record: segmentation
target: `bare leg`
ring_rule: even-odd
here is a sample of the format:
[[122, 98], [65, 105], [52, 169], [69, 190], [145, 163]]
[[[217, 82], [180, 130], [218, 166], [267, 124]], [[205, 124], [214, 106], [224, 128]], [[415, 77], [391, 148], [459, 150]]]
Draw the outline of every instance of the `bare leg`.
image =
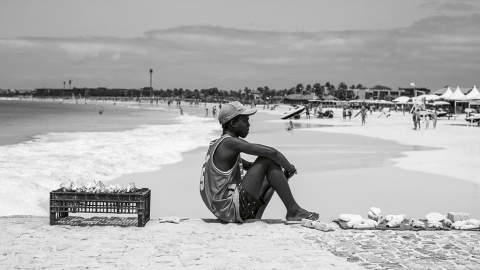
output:
[[[265, 203], [268, 203], [273, 195], [275, 190], [285, 206], [287, 210], [286, 219], [289, 220], [300, 220], [313, 214], [298, 205], [294, 198], [287, 180], [280, 166], [271, 160], [263, 157], [259, 157], [248, 170], [242, 181], [243, 188], [250, 194], [258, 199], [262, 196]], [[260, 218], [263, 213], [264, 209], [261, 209]], [[317, 219], [319, 214], [314, 213]]]

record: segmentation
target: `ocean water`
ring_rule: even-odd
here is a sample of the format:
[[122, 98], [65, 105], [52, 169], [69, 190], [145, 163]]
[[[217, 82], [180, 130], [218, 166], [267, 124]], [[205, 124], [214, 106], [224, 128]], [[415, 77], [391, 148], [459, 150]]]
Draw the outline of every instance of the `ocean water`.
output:
[[[214, 131], [218, 129], [218, 123], [211, 118], [200, 117], [186, 114], [182, 116], [173, 114], [164, 108], [144, 107], [145, 110], [155, 111], [158, 117], [168, 118], [171, 124], [153, 125], [141, 125], [132, 129], [121, 131], [89, 132], [56, 132], [37, 135], [32, 139], [21, 143], [0, 146], [0, 215], [44, 215], [48, 212], [38, 205], [46, 199], [50, 191], [59, 188], [61, 183], [68, 180], [80, 184], [87, 184], [92, 181], [103, 181], [107, 182], [124, 174], [153, 171], [159, 170], [165, 165], [181, 161], [183, 153], [208, 144]], [[127, 108], [139, 109], [139, 105], [128, 105]]]

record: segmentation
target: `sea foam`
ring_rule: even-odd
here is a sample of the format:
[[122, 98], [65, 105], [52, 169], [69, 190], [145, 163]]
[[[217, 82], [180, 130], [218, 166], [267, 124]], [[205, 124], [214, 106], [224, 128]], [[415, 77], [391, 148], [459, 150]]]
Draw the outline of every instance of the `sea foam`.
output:
[[213, 132], [219, 129], [218, 124], [210, 119], [184, 115], [176, 118], [173, 124], [167, 125], [146, 125], [130, 130], [119, 132], [89, 132], [49, 133], [37, 136], [31, 141], [13, 145], [0, 146], [0, 177], [1, 181], [0, 192], [0, 216], [11, 215], [44, 215], [48, 213], [38, 205], [41, 201], [48, 200], [49, 192], [60, 187], [60, 183], [70, 180], [76, 183], [88, 183], [94, 180], [99, 181], [109, 181], [124, 174], [160, 170], [163, 165], [182, 161], [182, 153], [208, 144], [215, 136]]

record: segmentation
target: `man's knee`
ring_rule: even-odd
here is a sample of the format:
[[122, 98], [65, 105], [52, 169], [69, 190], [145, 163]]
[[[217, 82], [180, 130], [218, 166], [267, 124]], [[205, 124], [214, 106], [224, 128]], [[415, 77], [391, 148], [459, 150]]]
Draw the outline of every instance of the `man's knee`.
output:
[[280, 166], [272, 160], [265, 157], [259, 157], [255, 160], [254, 164], [256, 163], [260, 164], [266, 168], [264, 169], [277, 168], [277, 167], [279, 168]]

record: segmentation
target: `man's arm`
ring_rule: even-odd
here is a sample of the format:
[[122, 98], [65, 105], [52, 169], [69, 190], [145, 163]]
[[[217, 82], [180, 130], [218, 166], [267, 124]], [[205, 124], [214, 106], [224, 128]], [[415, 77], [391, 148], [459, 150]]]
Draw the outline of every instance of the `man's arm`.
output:
[[[232, 138], [225, 140], [219, 145], [217, 150], [215, 154], [215, 159], [214, 161], [217, 166], [226, 168], [230, 168], [232, 163], [232, 159], [240, 153], [243, 153], [256, 156], [265, 157], [270, 159], [285, 169], [286, 171], [291, 172], [295, 170], [293, 166], [282, 153], [274, 148], [267, 146], [259, 144], [253, 144], [246, 141], [242, 139], [236, 138]], [[223, 164], [224, 166], [220, 165]]]

